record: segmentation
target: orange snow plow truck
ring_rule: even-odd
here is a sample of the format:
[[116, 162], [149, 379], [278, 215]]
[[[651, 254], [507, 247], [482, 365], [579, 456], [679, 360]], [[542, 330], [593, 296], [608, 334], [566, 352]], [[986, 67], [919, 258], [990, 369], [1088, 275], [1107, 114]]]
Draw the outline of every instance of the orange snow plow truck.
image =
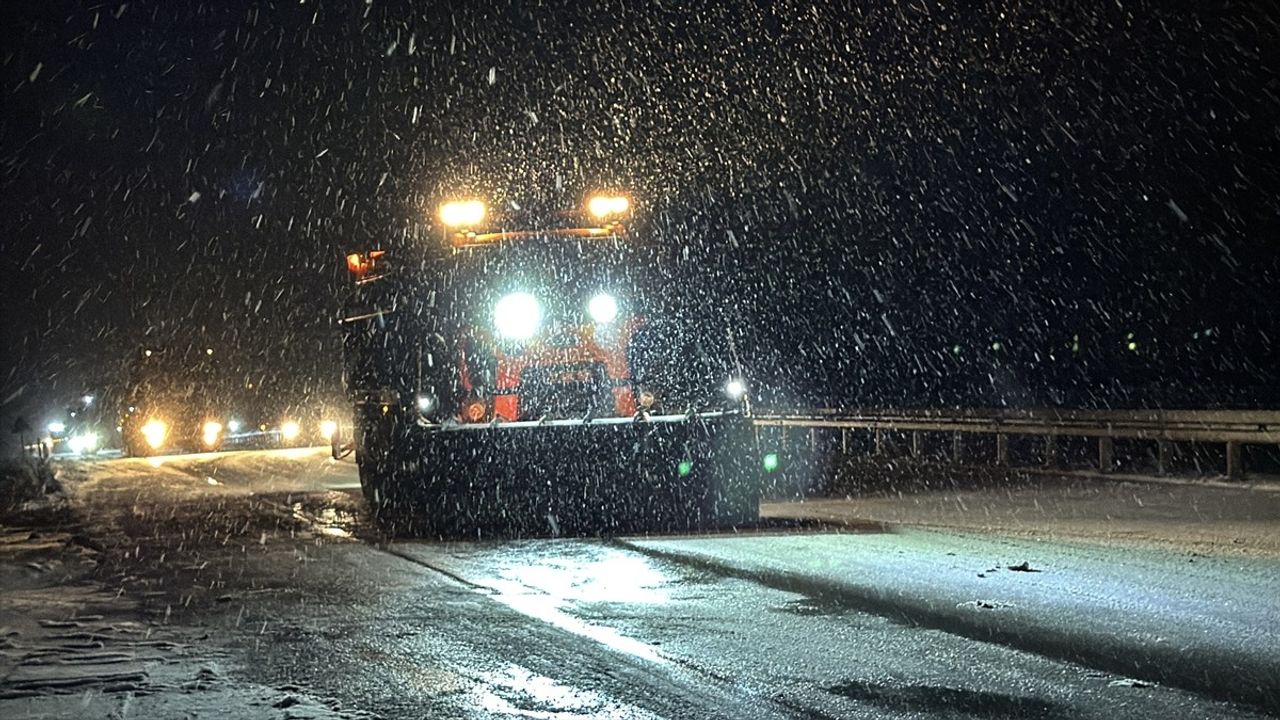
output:
[[505, 198], [499, 205], [472, 198], [441, 203], [425, 239], [351, 251], [345, 258], [353, 285], [343, 311], [345, 379], [354, 410], [352, 437], [335, 439], [334, 455], [354, 451], [364, 494], [378, 523], [397, 533], [452, 535], [540, 535], [678, 531], [755, 522], [763, 472], [750, 421], [746, 387], [733, 360], [726, 326], [720, 325], [722, 343], [711, 343], [690, 328], [717, 328], [713, 313], [673, 312], [649, 247], [632, 230], [632, 199], [620, 193], [593, 194], [569, 206]]

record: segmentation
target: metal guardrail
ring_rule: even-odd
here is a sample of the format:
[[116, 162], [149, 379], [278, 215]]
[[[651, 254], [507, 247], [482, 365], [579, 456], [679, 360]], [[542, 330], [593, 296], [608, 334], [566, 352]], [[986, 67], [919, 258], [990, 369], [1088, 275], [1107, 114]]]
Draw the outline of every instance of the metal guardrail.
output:
[[1098, 444], [1098, 470], [1106, 473], [1112, 468], [1115, 439], [1156, 440], [1158, 472], [1163, 474], [1168, 465], [1170, 443], [1224, 443], [1228, 478], [1242, 476], [1241, 444], [1280, 445], [1280, 411], [1241, 410], [1155, 410], [965, 409], [961, 410], [822, 410], [801, 412], [767, 411], [752, 416], [757, 428], [787, 428], [841, 431], [842, 446], [847, 452], [849, 431], [869, 431], [874, 433], [876, 452], [882, 453], [885, 433], [912, 432], [912, 454], [919, 455], [921, 433], [953, 433], [953, 456], [961, 456], [963, 434], [995, 435], [996, 439], [996, 464], [1008, 464], [1008, 438], [1012, 436], [1036, 436], [1044, 439], [1046, 465], [1056, 457], [1056, 439], [1060, 437], [1094, 438]]
[[1280, 443], [1280, 411], [1189, 411], [986, 410], [862, 411], [851, 413], [834, 410], [821, 410], [802, 413], [759, 413], [752, 418], [757, 426], [816, 428], [882, 429], [894, 431], [963, 432], [972, 433], [1127, 438], [1192, 442], [1236, 442], [1266, 444]]

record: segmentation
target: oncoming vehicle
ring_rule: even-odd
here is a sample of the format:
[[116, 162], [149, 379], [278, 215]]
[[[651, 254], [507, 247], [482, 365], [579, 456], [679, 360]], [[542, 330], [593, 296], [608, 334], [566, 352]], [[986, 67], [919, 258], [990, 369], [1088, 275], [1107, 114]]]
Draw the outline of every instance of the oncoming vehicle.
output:
[[103, 418], [98, 410], [94, 395], [86, 394], [79, 397], [60, 413], [52, 417], [45, 427], [45, 433], [40, 442], [44, 447], [43, 452], [47, 454], [68, 456], [87, 457], [95, 455], [105, 437]]
[[254, 450], [329, 445], [339, 426], [337, 408], [333, 404], [316, 400], [304, 394], [296, 394], [305, 398], [303, 402], [291, 402], [286, 399], [295, 395], [286, 390], [263, 393], [249, 389], [237, 393], [226, 405], [230, 408], [220, 448], [226, 450]]
[[148, 348], [141, 350], [129, 367], [128, 383], [120, 425], [125, 453], [132, 456], [145, 456], [168, 452], [193, 452], [217, 450], [223, 445], [228, 431], [223, 386], [216, 375], [213, 348], [193, 346], [186, 348]]
[[645, 247], [627, 230], [631, 201], [620, 194], [592, 196], [578, 210], [530, 211], [531, 204], [508, 201], [499, 212], [474, 199], [444, 203], [439, 213], [440, 238], [422, 246], [354, 252], [346, 258], [355, 286], [344, 316], [347, 387], [355, 405], [353, 446], [364, 492], [377, 520], [396, 532], [539, 534], [693, 529], [749, 522], [757, 519], [761, 471], [742, 386], [727, 350], [687, 354], [693, 323], [674, 322], [659, 279], [637, 251]]

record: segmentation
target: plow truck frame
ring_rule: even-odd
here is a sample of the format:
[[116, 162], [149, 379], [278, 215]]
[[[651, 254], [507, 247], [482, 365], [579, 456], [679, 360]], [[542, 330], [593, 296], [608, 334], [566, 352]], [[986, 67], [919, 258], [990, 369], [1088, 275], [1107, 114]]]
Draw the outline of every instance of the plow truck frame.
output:
[[334, 456], [354, 452], [365, 497], [378, 524], [396, 534], [460, 536], [535, 536], [687, 531], [749, 524], [757, 521], [763, 471], [740, 372], [730, 357], [731, 342], [689, 342], [687, 313], [671, 313], [662, 285], [635, 251], [641, 248], [626, 226], [631, 216], [630, 199], [616, 194], [588, 196], [578, 208], [535, 215], [509, 200], [498, 213], [474, 198], [442, 204], [428, 242], [350, 252], [345, 259], [353, 284], [343, 309], [345, 381], [353, 406], [351, 437], [334, 437]]

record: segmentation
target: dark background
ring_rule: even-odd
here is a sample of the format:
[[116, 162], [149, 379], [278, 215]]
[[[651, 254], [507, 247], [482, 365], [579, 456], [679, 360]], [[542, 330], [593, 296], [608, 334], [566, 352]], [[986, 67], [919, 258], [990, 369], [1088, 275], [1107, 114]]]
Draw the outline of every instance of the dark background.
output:
[[1275, 406], [1280, 403], [1280, 129], [1280, 26], [1272, 3], [994, 3], [635, 3], [187, 2], [80, 3], [4, 2], [0, 137], [1, 419], [4, 424], [117, 381], [124, 358], [146, 344], [208, 344], [234, 371], [296, 398], [340, 392], [336, 316], [344, 283], [343, 251], [395, 239], [424, 238], [420, 225], [437, 200], [458, 188], [583, 186], [603, 178], [626, 186], [662, 232], [648, 239], [686, 262], [680, 292], [735, 307], [754, 384], [767, 401], [788, 405], [890, 405]]

